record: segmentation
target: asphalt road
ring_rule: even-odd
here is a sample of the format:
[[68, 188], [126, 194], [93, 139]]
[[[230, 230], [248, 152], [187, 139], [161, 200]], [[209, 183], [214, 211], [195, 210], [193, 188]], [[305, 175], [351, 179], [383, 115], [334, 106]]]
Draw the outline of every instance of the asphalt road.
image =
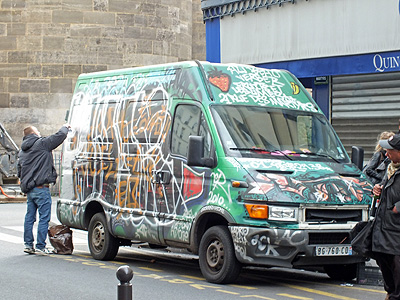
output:
[[[187, 300], [222, 299], [262, 299], [277, 300], [292, 299], [315, 300], [337, 299], [348, 300], [376, 300], [386, 298], [382, 286], [360, 285], [355, 282], [348, 283], [333, 281], [324, 273], [277, 268], [266, 269], [248, 268], [244, 269], [237, 282], [229, 285], [217, 285], [206, 282], [201, 274], [196, 256], [181, 250], [174, 249], [152, 250], [145, 244], [137, 244], [132, 247], [121, 247], [116, 260], [107, 262], [92, 260], [87, 245], [86, 232], [74, 230], [73, 237], [75, 250], [72, 255], [60, 255], [52, 254], [48, 256], [30, 255], [23, 253], [23, 221], [26, 203], [0, 204], [0, 299], [61, 300], [68, 299], [117, 299], [117, 287], [119, 282], [116, 276], [117, 269], [124, 265], [130, 266], [134, 272], [133, 283], [133, 299]], [[51, 221], [58, 223], [54, 212]], [[53, 212], [56, 207], [53, 202]]]

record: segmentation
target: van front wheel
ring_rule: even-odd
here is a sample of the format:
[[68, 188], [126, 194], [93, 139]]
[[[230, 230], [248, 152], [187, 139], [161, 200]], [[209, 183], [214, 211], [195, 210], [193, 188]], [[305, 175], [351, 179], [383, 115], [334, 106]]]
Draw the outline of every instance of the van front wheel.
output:
[[89, 224], [88, 235], [88, 241], [90, 252], [93, 258], [97, 260], [110, 260], [114, 259], [118, 252], [119, 246], [119, 240], [110, 234], [106, 224], [106, 219], [104, 213], [98, 213], [94, 215]]
[[220, 283], [218, 284], [234, 282], [240, 274], [241, 264], [237, 261], [231, 236], [227, 226], [215, 226], [208, 229], [203, 236], [200, 243], [199, 252], [199, 263], [201, 271], [206, 280], [212, 283]]

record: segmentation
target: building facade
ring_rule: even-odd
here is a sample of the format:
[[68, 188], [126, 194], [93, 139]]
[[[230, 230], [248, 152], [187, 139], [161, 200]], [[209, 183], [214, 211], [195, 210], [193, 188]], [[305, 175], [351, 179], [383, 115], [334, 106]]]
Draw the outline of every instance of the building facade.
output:
[[400, 112], [400, 14], [399, 0], [334, 0], [202, 0], [203, 18], [206, 24], [206, 36], [207, 60], [215, 62], [232, 62], [249, 64], [266, 68], [278, 68], [287, 69], [297, 76], [307, 88], [311, 89], [314, 98], [332, 124], [349, 153], [352, 145], [364, 147], [366, 160], [372, 155], [378, 134], [383, 130], [398, 131]]
[[0, 100], [1, 122], [18, 145], [22, 142], [22, 129], [29, 125], [36, 125], [44, 136], [53, 133], [64, 123], [65, 116], [70, 104], [72, 94], [77, 77], [81, 73], [194, 59], [205, 60], [205, 26], [203, 21], [200, 0], [154, 0], [150, 1], [134, 0], [0, 0]]

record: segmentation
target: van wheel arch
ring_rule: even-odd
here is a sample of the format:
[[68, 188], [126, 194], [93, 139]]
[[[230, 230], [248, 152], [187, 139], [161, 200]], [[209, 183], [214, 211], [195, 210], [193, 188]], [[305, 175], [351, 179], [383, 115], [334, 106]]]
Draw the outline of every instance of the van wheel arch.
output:
[[[103, 207], [99, 201], [94, 200], [89, 202], [87, 206], [85, 207], [84, 220], [83, 219], [84, 224], [84, 228], [87, 232], [89, 229], [89, 225], [92, 219], [96, 214], [101, 213], [105, 216], [106, 220], [108, 220], [107, 219], [104, 208]], [[115, 237], [117, 240], [120, 246], [131, 246], [133, 242], [129, 239], [119, 238]], [[107, 227], [109, 230], [108, 226]]]
[[222, 225], [227, 227], [229, 223], [233, 220], [230, 215], [226, 216], [218, 213], [213, 212], [206, 213], [199, 215], [196, 219], [193, 224], [193, 228], [191, 232], [191, 244], [190, 251], [195, 254], [199, 253], [200, 242], [205, 232], [210, 228], [214, 226]]
[[88, 230], [90, 222], [94, 215], [95, 215], [98, 213], [104, 213], [104, 210], [102, 205], [97, 201], [90, 201], [85, 208], [84, 218], [83, 223], [85, 230]]

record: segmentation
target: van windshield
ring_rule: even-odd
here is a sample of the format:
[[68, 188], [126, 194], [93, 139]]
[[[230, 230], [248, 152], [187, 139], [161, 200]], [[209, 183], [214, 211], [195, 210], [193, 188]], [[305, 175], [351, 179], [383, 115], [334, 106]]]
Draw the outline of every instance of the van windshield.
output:
[[214, 120], [226, 155], [237, 157], [263, 157], [271, 155], [284, 159], [307, 159], [348, 163], [349, 159], [348, 156], [326, 118], [322, 115], [317, 113], [294, 110], [286, 110], [255, 106], [234, 105], [230, 106], [214, 105], [211, 109]]

